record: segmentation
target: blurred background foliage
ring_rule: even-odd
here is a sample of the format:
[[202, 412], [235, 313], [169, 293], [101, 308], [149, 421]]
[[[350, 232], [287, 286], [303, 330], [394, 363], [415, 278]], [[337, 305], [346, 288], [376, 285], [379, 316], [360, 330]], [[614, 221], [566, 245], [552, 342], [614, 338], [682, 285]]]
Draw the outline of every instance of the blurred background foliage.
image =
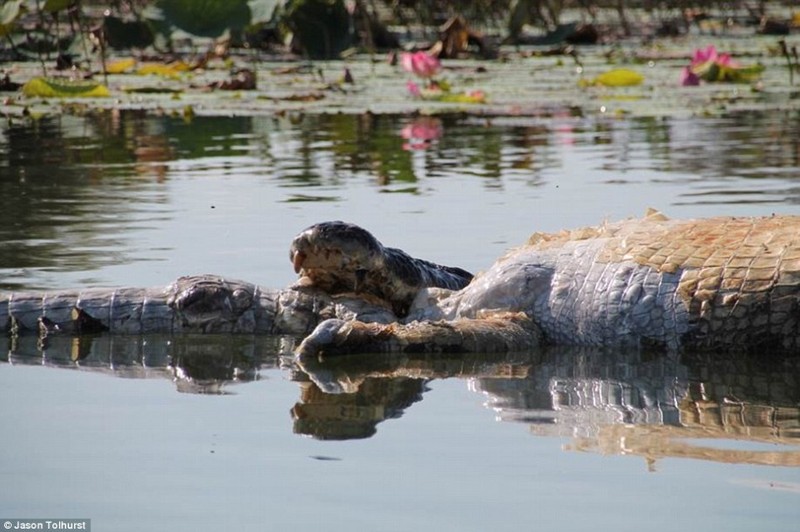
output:
[[251, 49], [316, 59], [334, 59], [355, 51], [372, 51], [407, 47], [426, 48], [441, 40], [437, 53], [447, 56], [476, 52], [488, 57], [499, 44], [597, 43], [630, 37], [676, 36], [696, 28], [719, 33], [733, 26], [763, 33], [784, 34], [798, 30], [800, 15], [796, 0], [775, 1], [535, 0], [119, 0], [108, 1], [76, 0], [3, 0], [0, 10], [0, 59], [7, 60], [57, 60], [57, 68], [67, 68], [117, 49], [139, 54], [172, 54], [210, 50]]

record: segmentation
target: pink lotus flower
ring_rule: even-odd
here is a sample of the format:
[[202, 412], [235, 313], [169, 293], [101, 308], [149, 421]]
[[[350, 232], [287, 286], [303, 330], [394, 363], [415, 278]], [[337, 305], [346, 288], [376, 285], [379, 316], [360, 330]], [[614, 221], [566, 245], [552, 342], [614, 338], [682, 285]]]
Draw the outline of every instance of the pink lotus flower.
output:
[[439, 59], [423, 51], [412, 53], [402, 53], [400, 62], [403, 68], [407, 71], [425, 79], [430, 78], [440, 71], [441, 65]]
[[699, 48], [695, 50], [692, 58], [691, 65], [695, 65], [705, 63], [709, 61], [713, 61], [717, 59], [718, 54], [714, 45], [710, 45], [704, 49]]
[[689, 65], [681, 70], [679, 81], [681, 85], [686, 86], [699, 85], [703, 82], [718, 82], [751, 83], [757, 81], [765, 68], [761, 65], [755, 65], [743, 66], [732, 60], [730, 54], [722, 54], [717, 51], [714, 45], [710, 45], [705, 48], [696, 49]]
[[714, 45], [710, 45], [704, 49], [695, 49], [691, 63], [692, 68], [709, 62], [713, 62], [720, 66], [731, 67], [735, 68], [739, 65], [732, 60], [730, 54], [719, 54]]
[[700, 78], [692, 71], [690, 67], [684, 67], [681, 71], [679, 81], [682, 86], [695, 86], [700, 85]]

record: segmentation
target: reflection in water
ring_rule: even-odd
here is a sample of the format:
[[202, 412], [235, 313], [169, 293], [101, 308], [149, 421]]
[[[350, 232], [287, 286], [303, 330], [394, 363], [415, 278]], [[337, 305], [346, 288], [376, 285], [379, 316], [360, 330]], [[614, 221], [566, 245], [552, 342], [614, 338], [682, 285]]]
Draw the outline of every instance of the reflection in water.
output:
[[400, 133], [401, 137], [407, 141], [403, 145], [403, 149], [410, 150], [423, 150], [429, 148], [435, 140], [439, 139], [443, 134], [442, 122], [439, 118], [428, 116], [421, 116], [414, 119], [403, 128]]
[[[470, 388], [487, 396], [487, 404], [502, 421], [528, 424], [535, 435], [573, 438], [568, 449], [609, 454], [630, 454], [644, 457], [651, 464], [662, 457], [681, 457], [726, 462], [800, 467], [800, 358], [685, 355], [680, 359], [634, 351], [607, 351], [573, 348], [551, 348], [540, 352], [503, 355], [368, 355], [296, 362], [290, 374], [300, 389], [300, 398], [291, 410], [295, 432], [321, 439], [348, 439], [372, 437], [381, 422], [401, 417], [405, 410], [423, 399], [429, 380], [455, 378], [466, 380]], [[93, 337], [49, 337], [42, 346], [35, 337], [21, 337], [6, 349], [9, 362], [97, 371], [121, 377], [173, 379], [180, 392], [226, 394], [228, 384], [258, 380], [260, 370], [278, 368], [282, 346], [277, 338], [222, 336], [147, 336], [143, 338], [101, 335]]]
[[690, 440], [720, 439], [771, 444], [800, 445], [800, 358], [767, 360], [738, 355], [684, 355], [682, 360], [660, 355], [651, 357], [639, 352], [610, 352], [555, 348], [547, 351], [529, 377], [523, 380], [474, 380], [471, 386], [489, 396], [488, 405], [497, 411], [500, 420], [528, 423], [533, 434], [575, 438], [569, 448], [611, 454], [631, 454], [643, 456], [650, 461], [667, 456], [694, 458], [727, 462], [800, 466], [800, 452], [735, 450], [722, 445], [703, 446]]
[[[0, 130], [0, 245], [0, 286], [11, 287], [23, 285], [28, 277], [27, 269], [89, 270], [129, 260], [124, 240], [131, 221], [144, 218], [155, 224], [165, 215], [169, 201], [161, 188], [146, 175], [143, 180], [138, 174], [151, 172], [150, 167], [144, 168], [143, 154], [135, 139], [160, 138], [156, 132], [158, 125], [135, 115], [116, 116], [109, 114], [100, 119], [72, 117], [44, 118], [30, 124], [11, 124]], [[161, 159], [171, 156], [168, 147], [163, 147]]]
[[375, 434], [377, 425], [386, 420], [400, 417], [405, 409], [422, 399], [423, 393], [426, 389], [424, 380], [405, 377], [398, 377], [389, 379], [367, 378], [361, 381], [356, 391], [352, 393], [330, 394], [324, 392], [312, 382], [303, 380], [302, 376], [296, 376], [301, 390], [300, 400], [292, 409], [295, 433], [326, 440], [339, 440], [368, 438]]
[[7, 353], [7, 361], [12, 364], [34, 365], [103, 373], [122, 378], [166, 378], [174, 381], [179, 392], [205, 394], [225, 394], [229, 384], [258, 380], [260, 369], [276, 367], [280, 341], [273, 337], [250, 337], [203, 335], [149, 335], [145, 337], [105, 335], [77, 336], [51, 336], [41, 340], [34, 336], [22, 336], [12, 339], [0, 339], [0, 350]]
[[[571, 161], [580, 160], [597, 166], [590, 170], [609, 173], [607, 187], [632, 182], [670, 181], [682, 184], [685, 203], [797, 203], [800, 196], [797, 171], [800, 161], [800, 113], [748, 112], [713, 118], [636, 118], [615, 120], [575, 116], [565, 109], [535, 117], [477, 117], [458, 114], [424, 117], [385, 115], [293, 115], [250, 117], [195, 117], [190, 123], [179, 117], [155, 116], [139, 112], [100, 111], [81, 116], [45, 117], [35, 121], [11, 121], [0, 127], [0, 288], [34, 288], [40, 279], [36, 272], [91, 272], [110, 265], [150, 260], [156, 249], [137, 249], [133, 243], [138, 231], [151, 231], [178, 216], [169, 183], [175, 178], [258, 176], [251, 189], [277, 201], [343, 201], [353, 180], [374, 185], [379, 191], [436, 195], [438, 177], [479, 178], [486, 190], [502, 190], [510, 180], [539, 188]], [[403, 150], [408, 141], [425, 143], [425, 150]], [[294, 189], [288, 193], [275, 194], [275, 188]]]

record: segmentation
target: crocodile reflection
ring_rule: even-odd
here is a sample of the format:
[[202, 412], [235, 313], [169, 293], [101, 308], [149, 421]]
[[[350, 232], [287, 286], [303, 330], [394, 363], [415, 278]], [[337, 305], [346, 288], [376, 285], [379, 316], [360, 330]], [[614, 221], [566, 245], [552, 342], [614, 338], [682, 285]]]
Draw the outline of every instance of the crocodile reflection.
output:
[[405, 409], [423, 398], [423, 393], [428, 390], [427, 383], [433, 379], [456, 378], [464, 379], [481, 377], [503, 379], [526, 375], [532, 363], [532, 355], [528, 353], [508, 354], [461, 355], [451, 358], [438, 354], [420, 354], [409, 355], [383, 354], [348, 356], [326, 361], [314, 359], [298, 360], [294, 379], [301, 385], [301, 399], [292, 410], [295, 432], [321, 439], [350, 439], [371, 437], [376, 431], [377, 425], [385, 420], [400, 417]]
[[[502, 421], [527, 423], [535, 435], [573, 438], [567, 449], [612, 454], [642, 455], [650, 464], [663, 457], [682, 457], [724, 462], [790, 466], [800, 465], [800, 358], [684, 355], [681, 359], [639, 351], [607, 351], [561, 347], [541, 350], [538, 354], [447, 359], [436, 357], [407, 358], [366, 356], [327, 361], [307, 360], [300, 367], [314, 386], [306, 382], [301, 404], [304, 414], [320, 413], [311, 423], [304, 417], [298, 431], [326, 438], [342, 427], [341, 437], [346, 437], [355, 417], [347, 405], [359, 404], [360, 413], [368, 411], [373, 415], [360, 421], [375, 424], [390, 417], [397, 417], [405, 404], [391, 401], [397, 396], [374, 394], [378, 382], [386, 389], [393, 383], [417, 379], [421, 393], [427, 380], [454, 377], [468, 379], [470, 388], [487, 396], [487, 404]], [[766, 444], [769, 450], [745, 450], [726, 448], [731, 440], [745, 441], [748, 447]], [[717, 438], [719, 444], [706, 443]]]
[[21, 337], [9, 342], [7, 359], [11, 364], [28, 365], [41, 365], [50, 367], [98, 372], [124, 378], [165, 378], [175, 382], [177, 390], [182, 393], [213, 394], [229, 394], [228, 385], [258, 380], [259, 370], [277, 366], [276, 352], [280, 349], [279, 339], [268, 337], [239, 338], [228, 335], [189, 335], [182, 337], [168, 335], [126, 336], [100, 335], [79, 336], [51, 336], [43, 339]]
[[[499, 420], [528, 423], [534, 435], [573, 438], [565, 449], [600, 453], [637, 455], [646, 459], [651, 466], [660, 458], [677, 457], [736, 463], [789, 466], [800, 466], [800, 359], [709, 355], [684, 355], [681, 359], [638, 352], [611, 352], [552, 349], [545, 355], [528, 378], [520, 380], [475, 379], [470, 382], [474, 390], [486, 394], [488, 406], [496, 411]], [[745, 446], [768, 450], [741, 450], [743, 441]]]
[[[294, 433], [325, 440], [366, 438], [375, 434], [380, 423], [397, 418], [425, 396], [430, 380], [450, 378], [464, 379], [473, 391], [486, 395], [486, 405], [501, 421], [527, 424], [532, 434], [570, 439], [565, 448], [573, 451], [642, 456], [651, 464], [664, 457], [681, 457], [726, 462], [800, 467], [800, 357], [684, 356], [680, 359], [638, 351], [605, 351], [562, 347], [542, 349], [534, 353], [453, 356], [440, 354], [366, 355], [294, 361], [287, 370], [300, 389], [300, 398], [291, 408]], [[259, 336], [99, 336], [49, 337], [42, 342], [33, 337], [23, 337], [0, 347], [10, 364], [31, 364], [98, 372], [124, 378], [164, 378], [172, 380], [180, 393], [231, 393], [230, 385], [258, 380], [262, 370], [273, 370], [281, 366], [280, 352], [291, 352], [291, 345], [283, 345], [284, 339]]]

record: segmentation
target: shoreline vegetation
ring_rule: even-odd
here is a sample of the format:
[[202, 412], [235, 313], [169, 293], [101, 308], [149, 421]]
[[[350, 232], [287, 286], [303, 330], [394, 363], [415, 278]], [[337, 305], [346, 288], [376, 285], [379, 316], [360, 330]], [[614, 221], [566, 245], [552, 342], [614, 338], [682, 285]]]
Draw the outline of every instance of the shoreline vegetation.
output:
[[623, 116], [630, 115], [720, 114], [743, 109], [800, 110], [800, 8], [787, 1], [736, 2], [646, 1], [491, 1], [449, 2], [338, 0], [171, 0], [98, 2], [69, 0], [6, 0], [0, 7], [0, 96], [7, 121], [57, 114], [132, 110], [177, 115], [189, 121], [195, 115], [275, 114], [288, 112], [437, 114], [455, 112], [489, 116], [536, 116], [562, 114]]

